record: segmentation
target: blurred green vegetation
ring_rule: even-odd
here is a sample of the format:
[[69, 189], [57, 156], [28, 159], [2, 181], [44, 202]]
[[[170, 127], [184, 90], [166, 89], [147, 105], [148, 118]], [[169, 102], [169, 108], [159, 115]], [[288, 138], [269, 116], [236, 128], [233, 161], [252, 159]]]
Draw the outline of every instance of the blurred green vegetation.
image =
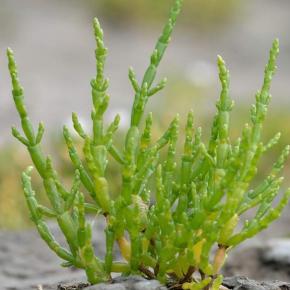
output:
[[[11, 228], [21, 228], [29, 224], [29, 216], [22, 190], [20, 182], [21, 173], [30, 162], [29, 158], [26, 154], [25, 149], [20, 146], [13, 146], [10, 144], [5, 144], [0, 149], [0, 228], [10, 229]], [[34, 177], [36, 190], [41, 190], [41, 186], [40, 181], [35, 178]], [[40, 199], [45, 195], [40, 194]]]
[[[164, 0], [138, 0], [134, 1], [130, 0], [91, 0], [87, 2], [90, 4], [92, 13], [99, 15], [107, 19], [113, 24], [141, 25], [146, 23], [146, 27], [164, 21], [168, 14], [168, 10], [165, 9], [166, 6], [170, 7], [172, 1]], [[197, 28], [200, 30], [215, 29], [219, 26], [227, 23], [239, 14], [241, 14], [241, 10], [246, 1], [238, 0], [187, 0], [185, 3], [185, 8], [183, 12], [183, 15], [179, 21], [180, 25], [188, 26], [191, 29]]]

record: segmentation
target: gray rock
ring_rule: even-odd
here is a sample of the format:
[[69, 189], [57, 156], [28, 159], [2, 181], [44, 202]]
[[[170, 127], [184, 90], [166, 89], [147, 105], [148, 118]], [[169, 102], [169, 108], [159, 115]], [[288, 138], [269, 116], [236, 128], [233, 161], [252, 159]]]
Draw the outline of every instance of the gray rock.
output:
[[147, 280], [141, 276], [137, 275], [131, 275], [129, 276], [119, 276], [113, 279], [113, 283], [120, 283], [128, 285], [134, 284], [140, 282], [147, 281], [149, 280]]
[[135, 284], [133, 289], [136, 290], [165, 290], [168, 288], [166, 287], [161, 285], [159, 281], [153, 280], [151, 281], [147, 281], [139, 282]]
[[224, 286], [230, 289], [237, 290], [286, 290], [290, 289], [290, 283], [282, 282], [278, 281], [260, 282], [253, 280], [249, 279], [246, 277], [241, 276], [237, 276], [235, 277], [230, 277], [224, 278], [223, 285]]
[[57, 290], [79, 290], [84, 289], [84, 288], [89, 286], [89, 284], [85, 282], [72, 282], [70, 283], [60, 284], [57, 286]]
[[[289, 266], [282, 263], [278, 263], [278, 260], [273, 261], [272, 258], [266, 259], [267, 251], [270, 250], [267, 246], [267, 242], [259, 242], [255, 243], [251, 242], [246, 245], [242, 245], [232, 251], [229, 256], [227, 260], [225, 265], [222, 270], [222, 274], [226, 277], [239, 276], [244, 276], [254, 280], [260, 281], [269, 280], [286, 281], [290, 281], [290, 275]], [[273, 244], [273, 248], [278, 248], [278, 244]], [[289, 256], [289, 252], [287, 255]]]
[[289, 266], [290, 264], [290, 239], [271, 239], [261, 248], [260, 253], [260, 257], [263, 263], [274, 263], [281, 266]]
[[123, 284], [117, 283], [119, 284], [108, 284], [103, 283], [96, 285], [85, 288], [85, 290], [125, 290], [130, 288], [126, 288]]
[[114, 279], [112, 284], [103, 283], [85, 288], [84, 290], [166, 290], [167, 288], [161, 285], [159, 281], [153, 280], [147, 280], [140, 276], [131, 276], [127, 277], [118, 277]]

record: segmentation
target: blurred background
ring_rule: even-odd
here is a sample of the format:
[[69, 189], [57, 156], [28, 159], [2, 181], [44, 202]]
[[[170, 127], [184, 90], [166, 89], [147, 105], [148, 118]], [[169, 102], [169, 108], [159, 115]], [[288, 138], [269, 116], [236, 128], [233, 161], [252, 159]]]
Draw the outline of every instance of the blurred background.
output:
[[[71, 166], [61, 137], [62, 124], [70, 124], [71, 112], [77, 112], [88, 129], [91, 104], [89, 81], [95, 74], [94, 50], [95, 46], [92, 28], [93, 17], [97, 16], [102, 24], [109, 53], [106, 70], [106, 74], [110, 79], [111, 106], [107, 116], [109, 122], [117, 111], [122, 117], [122, 129], [127, 127], [133, 95], [127, 77], [128, 67], [133, 66], [140, 80], [147, 65], [156, 40], [166, 20], [172, 1], [164, 0], [49, 0], [0, 0], [0, 133], [0, 228], [22, 228], [30, 225], [20, 185], [20, 172], [31, 163], [23, 147], [10, 136], [10, 127], [15, 124], [19, 125], [18, 118], [11, 96], [5, 51], [8, 46], [14, 50], [30, 116], [36, 125], [41, 119], [46, 125], [45, 145], [47, 152], [52, 155], [60, 174], [66, 182], [70, 183]], [[184, 10], [179, 20], [170, 45], [159, 71], [160, 79], [167, 75], [169, 81], [166, 89], [152, 100], [148, 108], [155, 113], [155, 134], [159, 134], [176, 112], [180, 113], [182, 122], [191, 107], [195, 112], [197, 126], [202, 125], [207, 132], [215, 110], [215, 104], [220, 89], [216, 65], [216, 57], [219, 53], [226, 61], [231, 73], [231, 94], [236, 104], [233, 114], [231, 132], [234, 137], [240, 134], [242, 124], [249, 120], [249, 109], [254, 100], [255, 91], [260, 88], [263, 76], [263, 71], [273, 39], [279, 37], [281, 45], [281, 54], [278, 62], [279, 68], [274, 80], [272, 90], [273, 99], [265, 127], [264, 138], [271, 138], [278, 130], [283, 133], [280, 145], [275, 147], [262, 162], [259, 179], [264, 176], [284, 145], [290, 142], [290, 31], [290, 2], [286, 0], [185, 0]], [[112, 191], [118, 192], [119, 177], [116, 173], [116, 168], [112, 167], [108, 172], [115, 181]], [[35, 187], [41, 199], [45, 203], [40, 182], [35, 175]], [[290, 162], [284, 172], [289, 185]]]

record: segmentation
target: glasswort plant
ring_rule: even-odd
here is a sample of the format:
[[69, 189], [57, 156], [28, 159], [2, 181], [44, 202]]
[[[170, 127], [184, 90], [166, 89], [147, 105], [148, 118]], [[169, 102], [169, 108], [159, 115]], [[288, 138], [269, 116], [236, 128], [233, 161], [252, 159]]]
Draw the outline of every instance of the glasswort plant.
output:
[[[91, 116], [93, 127], [92, 134], [86, 133], [79, 121], [77, 115], [73, 112], [72, 119], [75, 130], [84, 141], [83, 152], [85, 162], [79, 157], [68, 128], [64, 127], [63, 133], [71, 160], [75, 168], [73, 184], [70, 190], [66, 189], [59, 180], [50, 158], [43, 154], [41, 148], [44, 127], [41, 122], [36, 132], [33, 127], [24, 104], [23, 89], [19, 83], [17, 70], [12, 50], [8, 49], [9, 70], [11, 75], [14, 101], [21, 120], [24, 137], [16, 128], [12, 129], [13, 136], [26, 146], [35, 167], [42, 179], [51, 207], [47, 208], [39, 204], [31, 185], [30, 168], [22, 174], [23, 188], [32, 219], [44, 241], [64, 261], [63, 266], [68, 267], [73, 266], [84, 269], [89, 282], [93, 284], [111, 279], [111, 273], [140, 273], [150, 279], [157, 279], [176, 289], [218, 289], [222, 282], [220, 271], [229, 250], [266, 228], [273, 220], [277, 219], [288, 201], [290, 190], [286, 191], [276, 206], [272, 208], [272, 202], [279, 192], [283, 178], [279, 176], [289, 152], [289, 145], [285, 148], [266, 179], [256, 187], [250, 190], [251, 182], [257, 172], [257, 165], [263, 154], [278, 142], [280, 134], [275, 135], [267, 144], [261, 141], [262, 128], [270, 100], [269, 92], [271, 80], [276, 68], [276, 60], [279, 50], [278, 40], [274, 41], [266, 67], [262, 89], [256, 93], [256, 101], [251, 110], [251, 123], [245, 125], [241, 137], [233, 142], [229, 138], [230, 113], [233, 106], [229, 93], [229, 73], [222, 58], [218, 57], [219, 76], [222, 89], [217, 105], [217, 112], [213, 121], [210, 140], [207, 147], [201, 140], [201, 127], [195, 130], [193, 112], [188, 113], [183, 153], [177, 161], [176, 146], [179, 134], [179, 118], [175, 117], [165, 133], [156, 141], [151, 139], [152, 114], [148, 113], [144, 126], [142, 123], [145, 107], [150, 97], [164, 88], [167, 80], [155, 84], [156, 72], [168, 44], [183, 1], [175, 0], [169, 19], [157, 43], [142, 81], [138, 83], [133, 69], [129, 69], [129, 78], [135, 93], [131, 116], [131, 121], [122, 150], [114, 145], [113, 137], [120, 120], [118, 114], [109, 126], [105, 126], [103, 119], [109, 102], [107, 91], [110, 82], [104, 77], [104, 69], [107, 52], [103, 39], [103, 32], [97, 19], [93, 20], [97, 48], [95, 52], [97, 73], [91, 82], [93, 106]], [[88, 213], [104, 216], [106, 223], [106, 254], [104, 260], [98, 258], [92, 243], [92, 225], [86, 217]], [[121, 165], [122, 185], [116, 199], [110, 198], [110, 181], [105, 177], [109, 154]], [[45, 217], [55, 218], [67, 242], [67, 248], [63, 248], [54, 238], [45, 221]], [[241, 229], [236, 229], [241, 215], [251, 208], [256, 208], [256, 215], [250, 220], [246, 221]], [[116, 243], [124, 260], [115, 262], [113, 250]], [[81, 189], [85, 189], [91, 197], [92, 202], [86, 202]], [[167, 151], [165, 161], [158, 158], [162, 149]], [[151, 192], [155, 193], [155, 200], [151, 201]], [[153, 176], [156, 184], [149, 182]]]

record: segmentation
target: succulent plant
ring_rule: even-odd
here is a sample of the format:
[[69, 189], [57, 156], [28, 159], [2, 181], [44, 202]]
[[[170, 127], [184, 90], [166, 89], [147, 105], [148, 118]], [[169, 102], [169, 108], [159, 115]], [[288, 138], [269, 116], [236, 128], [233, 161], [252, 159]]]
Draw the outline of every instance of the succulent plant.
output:
[[[283, 178], [279, 176], [289, 152], [289, 145], [285, 148], [266, 179], [258, 186], [251, 188], [251, 183], [257, 172], [258, 163], [264, 153], [279, 141], [280, 133], [264, 144], [261, 140], [262, 128], [270, 100], [269, 92], [271, 80], [276, 68], [276, 60], [279, 50], [278, 40], [274, 41], [266, 68], [262, 88], [256, 95], [256, 101], [251, 110], [251, 123], [245, 125], [241, 137], [233, 141], [229, 139], [230, 114], [234, 104], [229, 95], [229, 72], [222, 58], [218, 57], [219, 76], [221, 83], [221, 92], [212, 126], [209, 144], [203, 144], [201, 128], [195, 129], [193, 112], [188, 112], [183, 153], [176, 152], [176, 146], [179, 136], [179, 117], [174, 118], [165, 133], [157, 140], [152, 140], [151, 131], [153, 121], [151, 112], [144, 118], [145, 106], [151, 97], [164, 88], [166, 79], [155, 84], [157, 69], [167, 47], [183, 1], [175, 0], [169, 19], [156, 45], [142, 82], [138, 82], [133, 69], [129, 69], [129, 78], [135, 93], [131, 116], [131, 123], [122, 149], [114, 145], [114, 134], [117, 130], [120, 119], [118, 114], [109, 126], [104, 125], [104, 116], [109, 103], [108, 89], [109, 81], [103, 76], [107, 51], [103, 39], [103, 32], [97, 19], [93, 20], [97, 46], [96, 54], [97, 74], [91, 82], [93, 106], [91, 116], [93, 127], [92, 134], [85, 132], [76, 114], [71, 115], [75, 130], [84, 141], [83, 152], [85, 163], [79, 156], [68, 128], [64, 127], [63, 134], [75, 172], [71, 189], [66, 189], [59, 179], [50, 158], [42, 153], [41, 142], [45, 127], [40, 123], [36, 132], [33, 127], [24, 104], [23, 89], [20, 84], [12, 49], [7, 50], [15, 104], [20, 117], [24, 136], [15, 128], [12, 129], [13, 136], [26, 146], [35, 167], [42, 179], [51, 207], [47, 208], [39, 204], [31, 185], [30, 166], [22, 175], [24, 192], [31, 217], [44, 241], [64, 261], [63, 266], [68, 267], [72, 266], [84, 269], [89, 282], [93, 284], [111, 279], [111, 273], [115, 272], [124, 274], [139, 273], [150, 279], [157, 279], [175, 289], [218, 289], [223, 280], [220, 271], [229, 250], [261, 231], [279, 216], [289, 199], [290, 190], [286, 191], [276, 206], [271, 204], [279, 192]], [[106, 241], [106, 255], [102, 261], [92, 243], [93, 225], [86, 215], [90, 213], [103, 216], [106, 221], [105, 237]], [[105, 177], [110, 154], [119, 165], [123, 183], [115, 200], [110, 197], [110, 181]], [[46, 217], [55, 218], [67, 242], [67, 248], [62, 247], [54, 238], [45, 221]], [[256, 208], [256, 215], [250, 220], [245, 222], [241, 229], [236, 229], [241, 215], [252, 208]], [[119, 248], [123, 261], [115, 261], [114, 245]], [[91, 197], [88, 203], [81, 191], [86, 191]], [[165, 160], [159, 158], [162, 151], [166, 154]]]

